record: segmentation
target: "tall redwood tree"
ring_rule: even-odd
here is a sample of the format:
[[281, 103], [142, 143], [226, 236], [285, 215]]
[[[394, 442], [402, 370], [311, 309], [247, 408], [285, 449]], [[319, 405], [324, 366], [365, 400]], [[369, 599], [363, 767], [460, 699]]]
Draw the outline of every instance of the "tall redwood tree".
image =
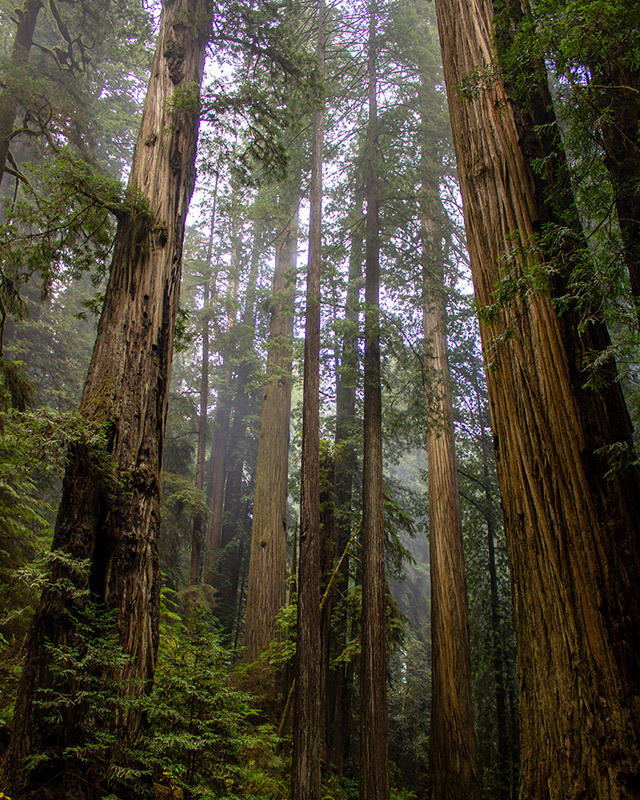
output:
[[385, 538], [383, 504], [382, 407], [380, 373], [380, 317], [379, 300], [380, 278], [379, 249], [379, 205], [377, 79], [377, 1], [371, 0], [369, 5], [368, 72], [368, 118], [365, 167], [366, 193], [365, 269], [364, 376], [362, 568], [362, 615], [361, 630], [362, 644], [360, 678], [360, 769], [359, 800], [389, 800], [388, 735], [386, 677], [386, 585], [384, 560]]
[[603, 358], [595, 368], [587, 366], [610, 345], [606, 329], [592, 309], [586, 320], [570, 298], [573, 270], [584, 267], [585, 251], [543, 65], [519, 53], [502, 74], [495, 66], [508, 52], [520, 19], [528, 12], [524, 1], [474, 3], [470, 0], [435, 0], [476, 296], [479, 307], [500, 483], [512, 570], [520, 684], [521, 688], [522, 800], [564, 800], [582, 797], [612, 800], [636, 797], [640, 783], [640, 616], [636, 589], [640, 581], [640, 478], [631, 451], [631, 425], [611, 358]]
[[[160, 585], [157, 544], [161, 458], [181, 270], [184, 224], [195, 181], [195, 159], [199, 117], [198, 95], [212, 15], [208, 0], [176, 0], [163, 6], [158, 40], [129, 180], [129, 202], [119, 218], [112, 265], [92, 358], [81, 401], [80, 414], [105, 435], [107, 454], [96, 453], [90, 445], [76, 445], [70, 451], [53, 543], [53, 575], [37, 610], [28, 642], [26, 661], [18, 693], [12, 739], [2, 769], [0, 786], [12, 799], [48, 797], [99, 800], [105, 778], [97, 766], [81, 776], [65, 769], [64, 748], [83, 745], [80, 731], [88, 729], [90, 710], [80, 701], [70, 705], [59, 720], [48, 717], [38, 700], [41, 689], [71, 693], [83, 690], [82, 674], [64, 680], [52, 665], [50, 646], [85, 647], [87, 634], [79, 634], [75, 623], [89, 597], [114, 614], [121, 646], [129, 659], [116, 675], [102, 674], [106, 686], [112, 678], [125, 698], [146, 691], [153, 677], [157, 647]], [[134, 737], [140, 719], [134, 705], [96, 719], [94, 723], [125, 741]], [[25, 758], [37, 759], [32, 769], [26, 769]], [[70, 584], [85, 594], [63, 589]], [[36, 758], [46, 753], [52, 757], [45, 762]]]

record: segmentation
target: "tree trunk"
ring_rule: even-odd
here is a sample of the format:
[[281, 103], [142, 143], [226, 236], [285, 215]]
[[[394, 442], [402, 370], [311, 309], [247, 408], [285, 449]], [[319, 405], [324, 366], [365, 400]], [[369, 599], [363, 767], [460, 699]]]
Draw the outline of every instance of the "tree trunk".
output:
[[[210, 321], [209, 317], [210, 285], [214, 234], [217, 202], [218, 173], [216, 179], [213, 198], [206, 266], [206, 274], [203, 281], [203, 307], [200, 399], [196, 469], [196, 489], [201, 493], [204, 488], [205, 463], [207, 432], [207, 423], [209, 392], [209, 337]], [[194, 516], [192, 534], [189, 584], [194, 585], [201, 583], [205, 524], [205, 513], [199, 512]], [[214, 292], [215, 290], [215, 275], [214, 277]]]
[[[38, 703], [40, 688], [72, 694], [83, 689], [81, 677], [70, 677], [64, 686], [52, 663], [48, 644], [85, 648], [89, 634], [75, 628], [74, 619], [86, 606], [88, 596], [60, 591], [61, 582], [70, 582], [115, 615], [120, 644], [130, 660], [114, 675], [105, 670], [100, 679], [112, 691], [116, 686], [125, 698], [137, 696], [149, 688], [153, 676], [157, 646], [160, 585], [157, 550], [161, 458], [180, 277], [184, 223], [195, 180], [194, 164], [198, 129], [196, 97], [191, 112], [172, 111], [170, 101], [177, 89], [192, 92], [200, 86], [211, 11], [203, 0], [177, 0], [163, 8], [159, 36], [129, 182], [131, 194], [141, 193], [146, 203], [137, 202], [119, 220], [112, 265], [94, 351], [81, 402], [80, 415], [105, 433], [108, 458], [88, 445], [75, 445], [70, 452], [53, 544], [53, 582], [44, 592], [32, 628], [16, 707], [12, 741], [2, 770], [2, 788], [15, 800], [25, 797], [101, 798], [107, 783], [98, 763], [81, 778], [64, 767], [64, 748], [81, 744], [92, 726], [83, 703], [68, 708], [59, 722], [50, 720]], [[114, 733], [123, 742], [135, 737], [140, 713], [125, 701], [122, 712], [93, 716], [96, 729]], [[54, 758], [26, 771], [22, 759], [50, 753]], [[89, 562], [88, 570], [71, 566], [69, 560]], [[199, 21], [186, 26], [185, 17]]]
[[251, 396], [248, 385], [254, 363], [254, 343], [256, 327], [255, 312], [259, 261], [262, 250], [262, 222], [257, 222], [254, 231], [251, 262], [241, 323], [242, 328], [239, 357], [234, 384], [233, 417], [229, 430], [227, 450], [221, 535], [221, 555], [217, 565], [215, 586], [218, 594], [218, 616], [223, 629], [231, 636], [238, 617], [237, 609], [243, 604], [238, 602], [238, 592], [242, 571], [248, 561], [244, 554], [248, 547], [249, 530], [243, 479], [246, 464], [252, 474], [255, 466], [252, 453], [248, 460], [247, 417], [249, 413]]
[[430, 418], [427, 436], [432, 648], [432, 699], [430, 744], [431, 766], [431, 795], [434, 800], [478, 800], [480, 792], [472, 699], [467, 592], [464, 565], [462, 527], [453, 424], [453, 407], [450, 382], [446, 328], [446, 302], [440, 226], [427, 207], [427, 201], [439, 203], [438, 186], [431, 186], [422, 211], [423, 225], [424, 302], [423, 311], [427, 407]]
[[292, 342], [297, 246], [299, 190], [297, 186], [283, 190], [282, 208], [285, 224], [276, 241], [276, 249], [266, 374], [261, 409], [247, 599], [245, 635], [246, 661], [255, 661], [276, 636], [276, 617], [286, 600], [286, 524], [288, 477], [289, 437], [292, 378]]
[[[618, 217], [623, 245], [623, 253], [627, 268], [639, 326], [640, 322], [640, 100], [637, 95], [640, 84], [640, 69], [620, 68], [615, 63], [592, 66], [597, 81], [603, 83], [605, 110], [602, 116], [602, 136], [605, 156], [604, 161], [612, 183], [615, 204]], [[612, 90], [616, 93], [611, 97]]]
[[[211, 569], [222, 546], [222, 532], [225, 478], [226, 474], [228, 441], [232, 410], [232, 365], [228, 353], [223, 356], [223, 380], [219, 390], [214, 419], [215, 424], [211, 449], [208, 488], [209, 519], [208, 523], [205, 560], [205, 571], [207, 579], [211, 579]], [[231, 259], [227, 292], [228, 313], [227, 326], [227, 334], [236, 324], [235, 306], [237, 302], [240, 262], [240, 244], [238, 232], [238, 224], [235, 199], [232, 204], [231, 237]]]
[[359, 800], [389, 800], [388, 733], [386, 691], [386, 588], [384, 558], [385, 538], [383, 510], [382, 419], [380, 372], [379, 287], [380, 278], [379, 257], [379, 210], [377, 87], [376, 76], [377, 54], [376, 20], [377, 14], [377, 0], [371, 0], [369, 7], [368, 76], [368, 97], [369, 111], [366, 152], [367, 209], [366, 224], [365, 273], [364, 429], [363, 478], [361, 667], [360, 678], [360, 767]]
[[[512, 3], [494, 30], [493, 4], [436, 0], [445, 72], [472, 268], [485, 355], [490, 364], [487, 379], [498, 458], [498, 471], [511, 559], [519, 656], [523, 800], [619, 799], [637, 797], [640, 780], [639, 716], [640, 700], [640, 626], [636, 588], [639, 583], [640, 477], [631, 455], [631, 426], [612, 361], [590, 370], [585, 365], [609, 346], [607, 330], [594, 314], [585, 322], [571, 303], [560, 315], [553, 299], [568, 296], [571, 271], [584, 250], [543, 69], [533, 63], [517, 85], [527, 91], [526, 103], [492, 71], [488, 87], [459, 96], [456, 88], [492, 70], [494, 34], [500, 48], [507, 46], [513, 19], [523, 12], [519, 3]], [[496, 304], [502, 269], [510, 268], [517, 287], [503, 304]]]
[[[362, 274], [364, 228], [364, 190], [360, 167], [356, 179], [354, 221], [351, 228], [349, 266], [349, 282], [347, 291], [340, 365], [336, 375], [336, 423], [334, 457], [335, 461], [334, 476], [335, 534], [338, 554], [342, 554], [350, 539], [354, 523], [352, 504], [354, 474], [357, 468], [356, 441], [358, 423], [356, 413], [356, 391], [359, 363], [358, 340], [360, 293]], [[329, 714], [327, 729], [329, 762], [340, 774], [349, 757], [351, 724], [351, 689], [349, 677], [353, 665], [340, 662], [333, 667], [333, 683], [335, 687], [335, 700]], [[333, 648], [333, 659], [342, 652], [347, 642], [346, 620], [345, 628], [335, 633]], [[348, 591], [349, 571], [349, 558], [347, 554], [341, 567], [339, 590], [344, 592]]]
[[240, 345], [239, 362], [236, 369], [235, 394], [233, 405], [233, 418], [229, 435], [229, 456], [227, 463], [222, 531], [222, 547], [226, 547], [242, 527], [242, 477], [245, 464], [246, 450], [247, 415], [249, 411], [251, 395], [248, 391], [248, 384], [254, 365], [256, 329], [256, 303], [258, 272], [263, 245], [263, 222], [255, 222], [254, 228], [251, 261], [241, 322], [242, 330], [242, 341]]
[[3, 87], [0, 91], [0, 183], [5, 172], [14, 125], [20, 106], [20, 91], [12, 84], [19, 79], [18, 74], [27, 65], [31, 48], [33, 44], [33, 37], [39, 12], [43, 5], [42, 0], [24, 0], [21, 7], [14, 9], [18, 19], [16, 32], [9, 60], [8, 70], [10, 70], [8, 81], [6, 75], [3, 81]]
[[[479, 411], [480, 437], [484, 494], [485, 498], [485, 517], [487, 528], [487, 550], [490, 587], [491, 624], [493, 647], [493, 665], [496, 702], [496, 721], [498, 768], [498, 800], [508, 800], [513, 796], [515, 787], [511, 786], [512, 765], [510, 764], [512, 751], [507, 731], [507, 709], [505, 683], [505, 663], [495, 551], [495, 539], [496, 519], [495, 514], [496, 500], [492, 492], [490, 449], [491, 448], [490, 433], [485, 426], [486, 408], [483, 412], [480, 389], [476, 382], [475, 390]], [[516, 732], [512, 730], [512, 736], [516, 737]]]
[[[310, 192], [309, 255], [307, 281], [304, 364], [300, 543], [297, 619], [297, 634], [291, 799], [296, 800], [321, 800], [321, 714], [320, 669], [321, 623], [320, 610], [321, 566], [319, 475], [320, 294], [322, 258], [322, 178], [324, 123], [324, 109], [320, 104], [313, 113], [312, 169]], [[326, 17], [325, 0], [318, 0], [318, 35], [316, 52], [320, 80], [324, 74]]]

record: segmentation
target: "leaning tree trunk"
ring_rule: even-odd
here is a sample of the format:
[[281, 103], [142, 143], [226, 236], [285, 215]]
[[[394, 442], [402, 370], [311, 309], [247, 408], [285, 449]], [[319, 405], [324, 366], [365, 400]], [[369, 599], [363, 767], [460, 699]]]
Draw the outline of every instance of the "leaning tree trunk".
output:
[[[450, 382], [446, 328], [446, 302], [440, 226], [424, 203], [423, 221], [424, 301], [423, 311], [427, 405], [430, 423], [427, 435], [432, 652], [432, 700], [430, 745], [431, 767], [431, 795], [434, 800], [478, 800], [480, 792], [472, 699], [468, 609], [463, 549], [462, 526], [453, 423], [453, 406]], [[439, 202], [437, 187], [433, 185], [425, 201]]]
[[362, 570], [362, 602], [360, 688], [360, 769], [359, 800], [389, 800], [388, 737], [386, 690], [386, 587], [384, 557], [385, 541], [383, 506], [382, 413], [380, 373], [379, 268], [379, 206], [377, 84], [376, 78], [377, 48], [376, 24], [377, 10], [376, 0], [371, 0], [369, 7], [368, 82], [369, 117], [367, 131], [366, 158], [367, 209], [366, 222], [365, 267], [364, 380]]
[[[461, 0], [436, 0], [452, 125], [485, 355], [490, 364], [487, 376], [512, 572], [521, 695], [522, 799], [527, 800], [606, 800], [637, 797], [640, 783], [640, 625], [637, 588], [639, 584], [640, 479], [631, 448], [631, 425], [611, 359], [588, 368], [610, 345], [606, 329], [594, 313], [586, 321], [570, 301], [571, 272], [585, 254], [543, 67], [530, 62], [512, 85], [503, 82], [494, 68], [494, 40], [503, 53], [524, 5], [514, 1], [495, 19], [493, 4]], [[492, 76], [478, 88], [478, 76]], [[500, 283], [508, 269], [511, 280]], [[527, 94], [516, 96], [515, 86]]]
[[[211, 16], [210, 5], [204, 0], [176, 0], [163, 8], [158, 41], [129, 182], [130, 203], [119, 219], [110, 276], [92, 358], [81, 402], [80, 415], [105, 436], [106, 454], [87, 443], [71, 447], [53, 543], [53, 577], [38, 606], [27, 647], [27, 656], [16, 705], [13, 735], [2, 773], [2, 789], [15, 800], [40, 797], [45, 782], [47, 798], [102, 798], [105, 776], [90, 767], [82, 778], [65, 771], [64, 761], [57, 758], [66, 747], [82, 746], [82, 733], [94, 727], [125, 741], [134, 737], [140, 717], [134, 706], [98, 718], [80, 702], [66, 709], [59, 720], [47, 716], [39, 702], [41, 688], [68, 694], [83, 690], [83, 675], [71, 676], [65, 685], [52, 660], [50, 645], [84, 648], [91, 635], [76, 629], [74, 620], [82, 616], [89, 597], [114, 614], [121, 646], [130, 659], [113, 676], [103, 664], [102, 684], [132, 698], [148, 690], [154, 672], [158, 635], [160, 577], [157, 550], [161, 458], [180, 277], [185, 219], [195, 181], [194, 163], [198, 130], [198, 95]], [[23, 760], [45, 754], [53, 757], [28, 771]], [[171, 98], [180, 90], [180, 105], [172, 109]], [[80, 591], [64, 591], [66, 584]]]
[[246, 661], [256, 661], [276, 636], [276, 617], [286, 601], [286, 523], [292, 371], [292, 342], [297, 246], [299, 191], [297, 184], [294, 189], [286, 187], [282, 204], [286, 222], [276, 241], [276, 251], [266, 373], [261, 407], [255, 494], [249, 567], [245, 632]]
[[[321, 721], [320, 664], [321, 629], [320, 599], [321, 581], [319, 426], [320, 352], [320, 316], [322, 257], [322, 181], [324, 126], [324, 108], [319, 104], [313, 114], [312, 169], [310, 192], [309, 252], [307, 282], [303, 391], [303, 410], [299, 568], [296, 639], [295, 690], [291, 800], [321, 800]], [[317, 54], [319, 78], [324, 76], [326, 13], [324, 0], [318, 0]]]
[[12, 49], [2, 82], [2, 88], [0, 92], [0, 183], [4, 174], [8, 158], [12, 133], [20, 105], [20, 92], [14, 84], [22, 77], [17, 74], [27, 66], [30, 51], [33, 45], [33, 37], [39, 12], [43, 5], [42, 0], [24, 0], [22, 6], [14, 10], [18, 20]]

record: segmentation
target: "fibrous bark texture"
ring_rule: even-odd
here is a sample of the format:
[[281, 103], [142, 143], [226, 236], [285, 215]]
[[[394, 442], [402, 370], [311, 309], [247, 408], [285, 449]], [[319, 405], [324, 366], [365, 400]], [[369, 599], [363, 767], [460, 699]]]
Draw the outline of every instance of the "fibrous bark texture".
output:
[[360, 697], [360, 759], [359, 800], [389, 800], [388, 737], [386, 690], [386, 587], [384, 557], [385, 541], [383, 501], [382, 430], [382, 409], [380, 376], [379, 267], [379, 206], [377, 84], [376, 77], [377, 47], [376, 26], [377, 4], [372, 0], [369, 7], [368, 78], [368, 99], [369, 111], [366, 164], [367, 202], [365, 260], [365, 315], [363, 463], [362, 582], [362, 599]]
[[[80, 444], [70, 451], [53, 543], [55, 558], [51, 586], [44, 591], [29, 638], [27, 658], [19, 690], [12, 741], [2, 770], [2, 789], [13, 798], [102, 798], [105, 776], [90, 769], [82, 776], [65, 771], [64, 748], [82, 744], [79, 731], [91, 729], [84, 704], [70, 705], [59, 721], [47, 717], [38, 701], [41, 688], [71, 693], [82, 690], [82, 675], [71, 677], [65, 685], [52, 666], [49, 645], [83, 648], [87, 643], [74, 626], [89, 596], [114, 615], [121, 645], [129, 658], [116, 675], [101, 674], [106, 686], [110, 680], [125, 697], [137, 696], [148, 688], [153, 676], [158, 639], [159, 585], [157, 542], [161, 458], [180, 277], [184, 223], [195, 181], [194, 163], [198, 130], [198, 95], [212, 10], [206, 0], [176, 0], [163, 8], [158, 41], [129, 181], [131, 207], [119, 218], [112, 267], [92, 358], [79, 412], [106, 436], [106, 456]], [[112, 731], [122, 742], [135, 735], [139, 717], [133, 705], [95, 719], [95, 728]], [[52, 758], [26, 771], [24, 757], [46, 754]], [[180, 90], [180, 109], [192, 98], [189, 110], [172, 109], [171, 100]], [[64, 591], [66, 583], [88, 594]], [[86, 561], [86, 571], [76, 563]]]
[[[344, 321], [344, 332], [340, 355], [340, 365], [336, 372], [336, 420], [334, 458], [334, 507], [336, 554], [341, 558], [350, 540], [355, 523], [352, 504], [354, 474], [357, 468], [356, 442], [359, 437], [359, 423], [356, 413], [356, 392], [359, 364], [359, 351], [358, 347], [360, 292], [362, 280], [364, 229], [364, 188], [361, 169], [357, 169], [355, 204], [351, 229], [349, 263], [349, 281], [346, 298]], [[326, 728], [327, 758], [339, 774], [349, 759], [351, 728], [351, 686], [354, 664], [334, 661], [346, 647], [349, 627], [345, 624], [337, 626], [331, 631], [333, 659], [330, 695], [328, 699]], [[343, 556], [332, 598], [348, 591], [349, 577], [349, 553]]]
[[[432, 652], [432, 698], [430, 748], [431, 762], [431, 793], [433, 800], [478, 800], [480, 793], [472, 700], [468, 611], [463, 549], [461, 514], [453, 424], [453, 407], [450, 383], [446, 329], [446, 299], [439, 223], [424, 211], [423, 217], [424, 303], [425, 364], [427, 407], [430, 423], [427, 435]], [[437, 186], [431, 190], [431, 201], [438, 201]]]
[[245, 635], [246, 659], [254, 662], [276, 636], [276, 617], [286, 600], [286, 524], [289, 440], [292, 376], [292, 341], [297, 243], [297, 218], [299, 197], [293, 192], [286, 206], [287, 221], [277, 240], [266, 374], [261, 409], [247, 600]]
[[[321, 800], [321, 776], [320, 765], [322, 738], [321, 727], [320, 657], [321, 637], [320, 595], [321, 583], [319, 411], [320, 297], [322, 257], [322, 181], [324, 130], [324, 110], [320, 105], [313, 114], [312, 169], [310, 192], [309, 253], [307, 280], [303, 392], [303, 412], [298, 602], [297, 608], [294, 723], [291, 800]], [[324, 0], [318, 0], [318, 34], [316, 51], [321, 78], [324, 71], [326, 16]]]
[[[636, 588], [639, 582], [640, 480], [630, 455], [631, 426], [612, 362], [590, 370], [585, 364], [609, 345], [607, 330], [595, 315], [585, 322], [570, 300], [561, 314], [553, 299], [568, 296], [577, 252], [583, 248], [543, 69], [537, 64], [516, 83], [527, 90], [526, 104], [495, 68], [494, 41], [508, 43], [509, 27], [494, 17], [494, 5], [473, 0], [436, 0], [446, 79], [476, 297], [482, 314], [481, 324], [501, 490], [512, 569], [521, 699], [522, 800], [637, 799], [640, 785], [639, 711], [640, 629]], [[518, 283], [502, 303], [495, 302], [505, 272]], [[507, 10], [512, 21], [526, 11], [525, 5], [513, 1]]]

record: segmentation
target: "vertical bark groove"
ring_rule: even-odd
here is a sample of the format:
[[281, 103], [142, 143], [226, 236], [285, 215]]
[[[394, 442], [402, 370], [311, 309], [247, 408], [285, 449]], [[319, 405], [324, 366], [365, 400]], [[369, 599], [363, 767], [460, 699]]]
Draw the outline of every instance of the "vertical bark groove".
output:
[[360, 696], [360, 766], [359, 797], [363, 800], [389, 800], [388, 738], [386, 676], [386, 587], [384, 557], [385, 541], [383, 502], [382, 430], [382, 406], [380, 377], [379, 264], [379, 199], [377, 89], [377, 3], [372, 0], [369, 5], [368, 90], [369, 117], [367, 131], [366, 159], [367, 205], [365, 242], [364, 407], [362, 562], [362, 602]]

